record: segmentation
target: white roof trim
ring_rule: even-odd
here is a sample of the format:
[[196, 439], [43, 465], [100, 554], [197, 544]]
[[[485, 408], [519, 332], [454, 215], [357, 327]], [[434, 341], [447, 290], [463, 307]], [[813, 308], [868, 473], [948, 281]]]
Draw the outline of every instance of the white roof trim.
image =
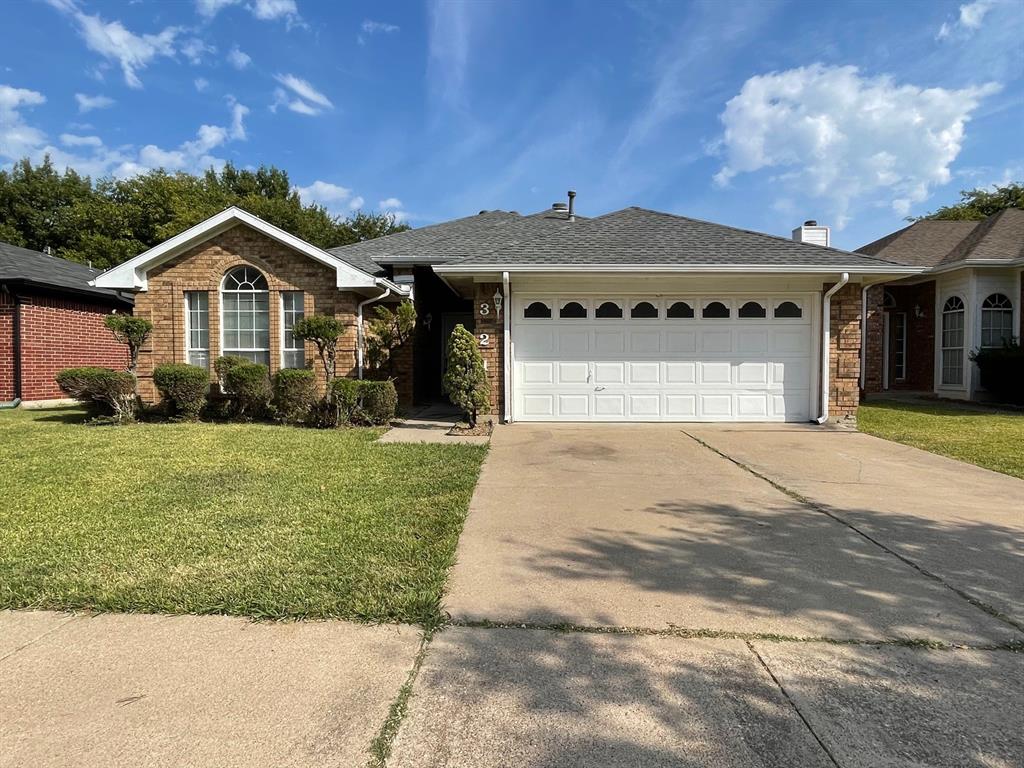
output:
[[645, 273], [745, 273], [772, 274], [831, 274], [848, 271], [852, 274], [881, 274], [910, 275], [924, 272], [927, 268], [892, 265], [864, 266], [824, 266], [748, 265], [677, 265], [622, 264], [618, 265], [560, 265], [556, 264], [532, 265], [455, 265], [435, 265], [434, 272], [446, 274], [473, 274], [483, 272], [496, 272], [569, 273], [582, 271], [598, 273], [640, 272]]
[[118, 289], [147, 290], [148, 285], [147, 278], [148, 270], [217, 235], [238, 224], [244, 224], [272, 239], [336, 270], [338, 289], [372, 288], [379, 284], [378, 279], [354, 267], [343, 260], [239, 208], [232, 206], [133, 258], [98, 275], [90, 284], [96, 287]]
[[1008, 259], [990, 259], [968, 259], [934, 266], [928, 269], [928, 274], [940, 274], [964, 268], [979, 267], [1008, 268], [1014, 268], [1020, 266], [1024, 266], [1024, 258]]

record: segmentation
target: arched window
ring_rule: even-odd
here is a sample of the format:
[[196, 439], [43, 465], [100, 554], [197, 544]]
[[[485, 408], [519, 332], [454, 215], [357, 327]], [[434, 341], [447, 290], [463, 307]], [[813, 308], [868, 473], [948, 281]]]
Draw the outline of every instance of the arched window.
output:
[[942, 316], [941, 359], [941, 384], [957, 386], [963, 384], [964, 356], [964, 326], [965, 304], [959, 296], [952, 296], [944, 304]]
[[730, 311], [727, 305], [720, 301], [712, 301], [705, 306], [702, 312], [702, 317], [710, 319], [724, 319], [730, 317]]
[[570, 301], [562, 306], [559, 313], [559, 318], [572, 319], [579, 319], [587, 317], [587, 311], [582, 303], [574, 301]]
[[622, 318], [623, 314], [622, 307], [617, 303], [613, 301], [605, 301], [598, 306], [596, 310], [595, 317], [603, 319]]
[[545, 303], [541, 301], [534, 301], [527, 306], [524, 311], [524, 318], [530, 319], [551, 318], [551, 308]]
[[222, 328], [222, 343], [221, 354], [241, 357], [269, 366], [270, 355], [269, 308], [269, 292], [267, 280], [256, 268], [248, 266], [239, 266], [229, 271], [225, 276], [221, 290]]
[[755, 301], [748, 301], [741, 306], [737, 315], [741, 318], [766, 318], [766, 309], [762, 305]]
[[667, 311], [667, 317], [671, 319], [685, 319], [694, 317], [694, 311], [691, 305], [683, 301], [678, 301], [671, 304]]
[[1004, 343], [1011, 341], [1013, 337], [1013, 309], [1011, 301], [1005, 294], [996, 293], [989, 296], [983, 301], [981, 311], [981, 347], [1002, 347]]
[[631, 310], [631, 318], [638, 319], [656, 319], [658, 316], [658, 309], [653, 303], [646, 301], [641, 301], [634, 305]]
[[774, 314], [774, 318], [802, 318], [802, 310], [800, 306], [794, 302], [790, 301], [783, 301], [775, 307]]
[[886, 289], [883, 293], [883, 308], [891, 310], [896, 308], [897, 304], [894, 294], [890, 290]]

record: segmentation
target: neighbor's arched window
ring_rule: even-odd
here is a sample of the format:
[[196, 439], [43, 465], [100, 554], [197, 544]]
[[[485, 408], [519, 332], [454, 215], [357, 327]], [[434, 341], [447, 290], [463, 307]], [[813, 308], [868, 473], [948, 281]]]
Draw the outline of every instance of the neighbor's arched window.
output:
[[260, 271], [250, 266], [239, 266], [229, 271], [225, 276], [221, 289], [222, 329], [222, 343], [221, 354], [241, 357], [269, 366], [270, 355], [269, 306], [269, 290], [267, 280]]
[[941, 362], [942, 365], [941, 378], [941, 384], [957, 386], [963, 384], [964, 359], [964, 324], [965, 306], [963, 300], [957, 296], [952, 296], [944, 303], [942, 315]]
[[981, 310], [981, 347], [1002, 347], [1004, 343], [1011, 341], [1013, 337], [1013, 309], [1011, 301], [1006, 295], [999, 293], [989, 295], [983, 302]]

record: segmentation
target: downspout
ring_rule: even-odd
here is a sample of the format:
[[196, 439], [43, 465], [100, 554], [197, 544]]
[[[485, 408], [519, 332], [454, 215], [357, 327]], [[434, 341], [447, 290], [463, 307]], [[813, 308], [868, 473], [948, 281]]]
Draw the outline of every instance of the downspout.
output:
[[511, 370], [510, 349], [510, 319], [511, 305], [509, 273], [505, 270], [502, 274], [502, 290], [504, 298], [503, 327], [503, 369], [504, 423], [511, 423], [510, 394]]
[[829, 417], [829, 389], [831, 320], [830, 315], [831, 297], [841, 289], [849, 282], [850, 276], [848, 272], [843, 272], [838, 282], [823, 295], [822, 323], [821, 383], [821, 415], [815, 420], [819, 424], [825, 423]]
[[391, 288], [387, 287], [379, 296], [369, 298], [357, 304], [357, 375], [358, 379], [363, 379], [364, 361], [364, 332], [363, 307], [367, 304], [382, 300], [391, 294]]

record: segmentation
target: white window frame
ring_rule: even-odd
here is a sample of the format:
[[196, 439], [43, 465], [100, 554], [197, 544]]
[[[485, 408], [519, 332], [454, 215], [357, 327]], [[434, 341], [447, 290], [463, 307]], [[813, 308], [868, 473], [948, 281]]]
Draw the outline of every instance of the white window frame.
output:
[[[1014, 337], [1014, 312], [1013, 301], [1003, 292], [997, 291], [986, 296], [981, 305], [981, 317], [980, 326], [981, 340], [980, 347], [985, 348], [1001, 348], [1004, 342], [1011, 341]], [[994, 315], [1004, 319], [1008, 317], [1009, 323], [999, 322], [999, 330], [1005, 329], [1008, 333], [1003, 336], [994, 344], [990, 338], [990, 343], [986, 344], [986, 333], [996, 330], [990, 323]], [[1007, 305], [996, 307], [986, 307], [986, 304], [996, 297], [1005, 301]]]
[[[940, 386], [945, 387], [964, 388], [965, 382], [966, 367], [964, 360], [966, 345], [966, 331], [967, 307], [963, 297], [958, 294], [954, 294], [947, 297], [942, 303], [942, 307], [940, 323]], [[946, 323], [947, 317], [960, 314], [960, 346], [946, 346]], [[947, 354], [951, 362], [957, 359], [959, 360], [959, 381], [946, 381]], [[952, 299], [957, 299], [960, 303], [959, 309], [947, 310], [947, 306]]]
[[[280, 357], [280, 368], [305, 368], [307, 363], [305, 355], [305, 344], [302, 340], [296, 339], [290, 334], [290, 329], [296, 321], [305, 317], [305, 294], [301, 291], [280, 291], [280, 323], [281, 333], [280, 346], [281, 350]], [[298, 310], [286, 308], [286, 299], [296, 296], [300, 297], [302, 308]], [[301, 363], [297, 365], [289, 364], [288, 353], [294, 355], [298, 352], [301, 356]], [[289, 323], [289, 314], [292, 318]]]
[[[210, 357], [209, 299], [209, 291], [186, 291], [184, 295], [185, 319], [185, 358], [187, 363], [210, 370]], [[205, 347], [192, 345], [192, 332], [205, 333], [206, 343]], [[197, 308], [192, 306], [195, 297], [202, 297], [205, 301], [205, 306]], [[205, 316], [205, 327], [195, 325], [196, 319], [201, 319]], [[202, 363], [195, 362], [195, 354], [201, 354], [203, 359]]]
[[[227, 356], [232, 355], [244, 357], [251, 360], [254, 353], [261, 353], [262, 360], [257, 362], [266, 365], [269, 369], [271, 361], [270, 335], [270, 319], [271, 315], [269, 282], [263, 272], [255, 267], [247, 264], [240, 264], [226, 271], [221, 281], [219, 294], [220, 302], [220, 329], [221, 355]], [[268, 347], [262, 348], [228, 347], [225, 342], [225, 335], [227, 331], [225, 321], [225, 304], [224, 297], [226, 293], [241, 294], [246, 293], [255, 294], [266, 294], [267, 298], [268, 340]], [[242, 267], [256, 272], [268, 286], [267, 290], [238, 291], [225, 289], [226, 281], [229, 275]]]

